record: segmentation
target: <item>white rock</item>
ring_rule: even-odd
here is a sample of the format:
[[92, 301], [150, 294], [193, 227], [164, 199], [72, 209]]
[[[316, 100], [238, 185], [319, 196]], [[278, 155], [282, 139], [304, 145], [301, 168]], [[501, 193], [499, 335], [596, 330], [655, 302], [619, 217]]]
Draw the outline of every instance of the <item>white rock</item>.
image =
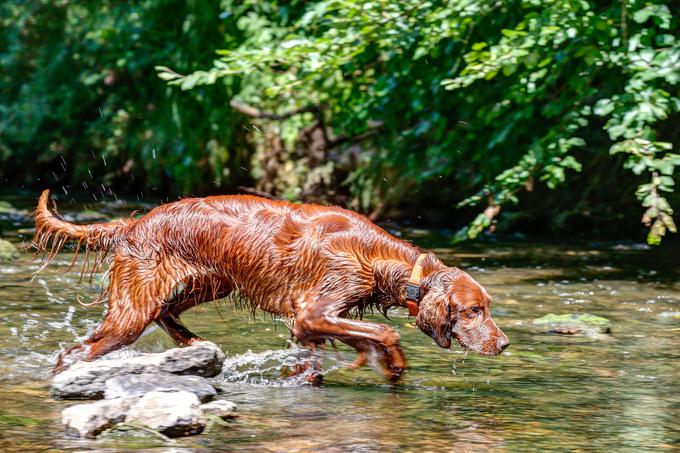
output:
[[116, 399], [106, 400], [82, 404], [78, 404], [68, 407], [62, 411], [62, 421], [65, 426], [67, 436], [80, 437], [94, 437], [103, 431], [124, 420], [128, 409], [138, 400], [135, 398], [118, 398]]
[[218, 400], [203, 404], [199, 407], [207, 414], [212, 414], [218, 416], [222, 418], [231, 418], [235, 416], [236, 404], [230, 401], [224, 400]]
[[106, 380], [116, 376], [133, 374], [154, 373], [168, 373], [184, 375], [194, 375], [210, 377], [215, 376], [221, 371], [225, 355], [216, 345], [210, 342], [205, 341], [183, 348], [175, 348], [162, 353], [148, 354], [127, 359], [109, 360], [100, 360], [92, 362], [79, 362], [54, 377], [51, 389], [52, 397], [60, 399], [81, 398], [100, 398], [104, 396]]
[[125, 419], [126, 423], [141, 424], [160, 432], [170, 437], [175, 437], [198, 434], [204, 429], [206, 421], [197, 396], [192, 393], [185, 391], [168, 392], [154, 391], [148, 393], [131, 406]]
[[168, 374], [155, 374], [146, 373], [137, 375], [123, 375], [112, 378], [105, 381], [105, 392], [104, 397], [107, 399], [125, 397], [140, 397], [152, 391], [164, 391], [164, 392], [184, 390], [195, 394], [201, 402], [207, 402], [213, 399], [216, 394], [216, 390], [207, 379], [199, 376], [192, 376]]

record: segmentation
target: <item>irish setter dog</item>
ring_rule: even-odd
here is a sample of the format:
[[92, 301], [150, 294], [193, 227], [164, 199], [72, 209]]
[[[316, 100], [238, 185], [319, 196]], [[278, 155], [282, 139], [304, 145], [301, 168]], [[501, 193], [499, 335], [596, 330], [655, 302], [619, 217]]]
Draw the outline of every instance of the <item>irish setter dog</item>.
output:
[[414, 246], [389, 234], [359, 214], [341, 208], [277, 201], [246, 195], [188, 198], [155, 208], [142, 218], [84, 225], [69, 224], [48, 209], [49, 191], [43, 191], [37, 207], [34, 246], [47, 253], [46, 266], [67, 241], [77, 241], [76, 253], [84, 244], [86, 251], [111, 252], [108, 286], [99, 299], [108, 301], [108, 310], [103, 321], [89, 339], [62, 353], [56, 366], [57, 373], [79, 358], [89, 361], [134, 342], [151, 322], [155, 322], [181, 346], [200, 340], [178, 320], [182, 312], [201, 303], [233, 295], [246, 300], [254, 307], [288, 319], [292, 333], [303, 347], [315, 348], [332, 339], [344, 342], [359, 352], [353, 367], [364, 365], [369, 352], [374, 351], [387, 378], [395, 383], [402, 374], [406, 364], [398, 333], [386, 325], [364, 321], [351, 315], [373, 305], [384, 313], [391, 307], [408, 306], [412, 315], [416, 315], [416, 325], [442, 348], [449, 348], [453, 337], [463, 348], [485, 355], [498, 355], [510, 342], [491, 317], [487, 291], [461, 269], [446, 266], [432, 253], [422, 253]]

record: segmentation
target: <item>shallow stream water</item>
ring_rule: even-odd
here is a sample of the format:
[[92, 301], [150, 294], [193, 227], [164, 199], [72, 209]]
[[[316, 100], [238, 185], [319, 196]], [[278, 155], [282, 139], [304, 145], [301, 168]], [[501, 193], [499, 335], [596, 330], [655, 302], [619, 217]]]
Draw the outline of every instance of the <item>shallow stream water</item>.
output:
[[[219, 311], [210, 303], [183, 314], [183, 320], [194, 332], [220, 345], [228, 355], [224, 371], [215, 381], [226, 399], [237, 402], [239, 417], [223, 426], [215, 425], [199, 436], [167, 442], [154, 437], [113, 432], [99, 440], [66, 440], [60, 421], [60, 410], [74, 402], [51, 400], [48, 389], [50, 373], [57, 354], [91, 332], [101, 318], [102, 306], [86, 308], [76, 303], [76, 295], [85, 301], [94, 299], [100, 289], [100, 280], [79, 282], [77, 269], [63, 273], [72, 256], [66, 251], [55, 262], [33, 279], [38, 264], [27, 253], [11, 263], [0, 263], [0, 451], [159, 449], [241, 451], [436, 451], [643, 450], [680, 448], [680, 251], [671, 247], [652, 249], [642, 245], [605, 243], [570, 245], [519, 243], [476, 244], [453, 248], [432, 232], [403, 232], [413, 242], [436, 252], [445, 262], [463, 267], [493, 295], [492, 314], [511, 340], [511, 346], [498, 358], [466, 354], [455, 345], [449, 352], [439, 348], [415, 327], [404, 311], [390, 311], [390, 321], [377, 314], [368, 317], [391, 325], [400, 332], [409, 367], [401, 383], [392, 387], [371, 367], [352, 372], [345, 367], [356, 355], [343, 345], [325, 352], [324, 385], [315, 389], [281, 377], [281, 370], [298, 359], [286, 326], [259, 311], [255, 316], [222, 302]], [[531, 321], [547, 314], [588, 313], [610, 319], [612, 334], [570, 335], [549, 334]], [[169, 339], [159, 330], [151, 327], [135, 345], [112, 356], [131, 355], [173, 347]], [[18, 244], [30, 238], [30, 232], [4, 224], [3, 237]]]

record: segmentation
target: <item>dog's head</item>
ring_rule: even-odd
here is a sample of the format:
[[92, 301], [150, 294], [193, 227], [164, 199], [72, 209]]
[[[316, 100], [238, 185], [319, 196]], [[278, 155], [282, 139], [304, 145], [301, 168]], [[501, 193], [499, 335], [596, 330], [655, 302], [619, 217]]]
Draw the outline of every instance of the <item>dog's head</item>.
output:
[[486, 290], [466, 273], [457, 268], [448, 267], [436, 271], [426, 276], [420, 289], [425, 291], [420, 303], [416, 323], [420, 330], [433, 338], [441, 348], [450, 348], [452, 337], [465, 349], [485, 355], [497, 355], [509, 345], [508, 339], [490, 316], [490, 298]]

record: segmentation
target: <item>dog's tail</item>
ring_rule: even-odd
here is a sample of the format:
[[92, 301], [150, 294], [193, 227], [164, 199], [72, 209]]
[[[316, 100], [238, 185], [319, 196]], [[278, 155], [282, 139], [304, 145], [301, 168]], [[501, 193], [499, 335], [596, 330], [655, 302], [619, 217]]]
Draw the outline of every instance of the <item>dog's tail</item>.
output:
[[76, 255], [73, 260], [77, 257], [77, 252], [84, 243], [87, 251], [96, 250], [107, 252], [114, 249], [123, 241], [125, 228], [132, 221], [118, 221], [85, 225], [79, 225], [67, 222], [62, 219], [48, 208], [49, 190], [44, 190], [40, 196], [35, 213], [36, 232], [31, 245], [39, 252], [47, 255], [39, 271], [43, 269], [56, 255], [68, 241], [77, 241]]

